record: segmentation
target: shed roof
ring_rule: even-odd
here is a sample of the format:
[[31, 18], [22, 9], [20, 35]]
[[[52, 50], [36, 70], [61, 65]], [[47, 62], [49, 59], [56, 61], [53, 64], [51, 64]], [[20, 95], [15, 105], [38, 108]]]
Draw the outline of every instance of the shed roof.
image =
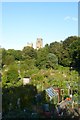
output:
[[58, 96], [58, 93], [52, 88], [54, 87], [52, 87], [45, 89], [45, 90], [50, 98], [51, 99], [56, 96]]

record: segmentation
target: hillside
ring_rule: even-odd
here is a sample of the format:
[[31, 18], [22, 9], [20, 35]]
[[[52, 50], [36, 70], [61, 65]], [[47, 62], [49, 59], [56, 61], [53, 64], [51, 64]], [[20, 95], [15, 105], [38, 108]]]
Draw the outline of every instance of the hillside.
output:
[[[17, 103], [17, 102], [20, 97], [21, 101], [21, 106], [20, 108], [21, 110], [25, 108], [26, 107], [32, 108], [33, 101], [35, 101], [35, 95], [39, 93], [41, 93], [46, 89], [50, 87], [63, 89], [63, 95], [61, 92], [61, 100], [67, 98], [65, 97], [70, 97], [71, 94], [74, 101], [76, 105], [78, 102], [79, 87], [78, 85], [79, 81], [80, 65], [80, 38], [76, 36], [72, 36], [70, 37], [69, 37], [62, 42], [54, 42], [49, 45], [47, 44], [42, 48], [38, 50], [35, 49], [31, 47], [24, 47], [22, 51], [21, 50], [17, 50], [11, 49], [5, 50], [3, 47], [0, 51], [1, 53], [2, 51], [2, 62], [0, 68], [2, 68], [2, 76], [3, 100], [4, 104], [3, 105], [3, 111], [8, 113], [9, 109], [19, 109]], [[27, 77], [31, 79], [31, 81], [27, 84], [24, 87], [23, 82], [23, 78], [27, 78]]]

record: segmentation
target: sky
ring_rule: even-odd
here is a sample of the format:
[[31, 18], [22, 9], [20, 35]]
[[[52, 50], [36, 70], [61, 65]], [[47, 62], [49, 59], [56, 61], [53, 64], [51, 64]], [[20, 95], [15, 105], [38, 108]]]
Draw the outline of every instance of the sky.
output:
[[65, 40], [67, 37], [72, 36], [78, 35], [78, 3], [76, 2], [29, 2], [3, 2], [2, 5], [2, 40], [0, 41], [1, 47], [5, 48], [6, 49], [18, 49], [22, 50], [25, 45], [26, 47], [27, 43], [33, 43], [35, 49], [37, 37], [38, 38], [42, 38], [43, 40], [43, 45], [53, 43], [51, 42], [57, 41], [59, 42]]

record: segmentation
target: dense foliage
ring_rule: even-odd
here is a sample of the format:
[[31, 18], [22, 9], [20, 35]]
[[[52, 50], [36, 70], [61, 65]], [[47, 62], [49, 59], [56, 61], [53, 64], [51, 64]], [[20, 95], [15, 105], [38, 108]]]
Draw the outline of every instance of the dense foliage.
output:
[[[79, 71], [80, 64], [79, 59], [80, 61], [80, 37], [75, 36], [71, 36], [69, 37], [63, 41], [59, 42], [53, 42], [49, 44], [51, 45], [46, 44], [45, 47], [38, 50], [35, 49], [31, 47], [24, 47], [22, 51], [21, 50], [17, 50], [11, 49], [5, 50], [3, 47], [2, 52], [2, 66], [5, 65], [13, 64], [16, 61], [26, 61], [27, 59], [27, 63], [29, 59], [33, 60], [33, 59], [35, 60], [34, 65], [35, 66], [39, 68], [39, 69], [44, 68], [46, 67], [46, 63], [49, 61], [46, 59], [50, 59], [49, 64], [51, 61], [51, 60], [49, 56], [53, 56], [49, 54], [51, 54], [51, 53], [55, 55], [58, 59], [58, 64], [65, 66], [69, 66], [68, 67], [72, 66], [78, 69]], [[50, 67], [52, 67], [51, 65]], [[54, 58], [55, 60], [55, 57]]]
[[[54, 42], [50, 43], [50, 45], [47, 44], [42, 48], [38, 50], [35, 49], [31, 47], [25, 47], [21, 50], [7, 49], [9, 50], [7, 50], [3, 48], [0, 49], [0, 55], [2, 51], [2, 61], [0, 65], [0, 70], [2, 67], [2, 74], [3, 100], [4, 102], [3, 107], [3, 111], [7, 111], [9, 110], [8, 105], [10, 106], [10, 102], [12, 106], [11, 110], [12, 109], [17, 109], [17, 101], [19, 97], [21, 101], [21, 108], [30, 107], [31, 103], [33, 103], [35, 95], [38, 93], [36, 92], [40, 92], [47, 88], [51, 86], [54, 86], [65, 89], [64, 90], [64, 97], [67, 96], [68, 92], [68, 89], [67, 91], [69, 84], [72, 89], [73, 89], [73, 93], [75, 101], [77, 100], [78, 90], [78, 82], [80, 70], [80, 37], [75, 36], [71, 36], [69, 37], [63, 41], [59, 42]], [[32, 79], [31, 80], [30, 84], [24, 87], [22, 84], [22, 81], [24, 77], [29, 77]]]

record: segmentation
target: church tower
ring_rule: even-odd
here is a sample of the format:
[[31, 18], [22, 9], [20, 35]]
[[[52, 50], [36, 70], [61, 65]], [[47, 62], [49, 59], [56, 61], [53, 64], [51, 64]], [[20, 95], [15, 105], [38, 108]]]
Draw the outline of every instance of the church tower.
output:
[[36, 48], [37, 50], [43, 47], [43, 39], [41, 38], [37, 38], [36, 44]]

